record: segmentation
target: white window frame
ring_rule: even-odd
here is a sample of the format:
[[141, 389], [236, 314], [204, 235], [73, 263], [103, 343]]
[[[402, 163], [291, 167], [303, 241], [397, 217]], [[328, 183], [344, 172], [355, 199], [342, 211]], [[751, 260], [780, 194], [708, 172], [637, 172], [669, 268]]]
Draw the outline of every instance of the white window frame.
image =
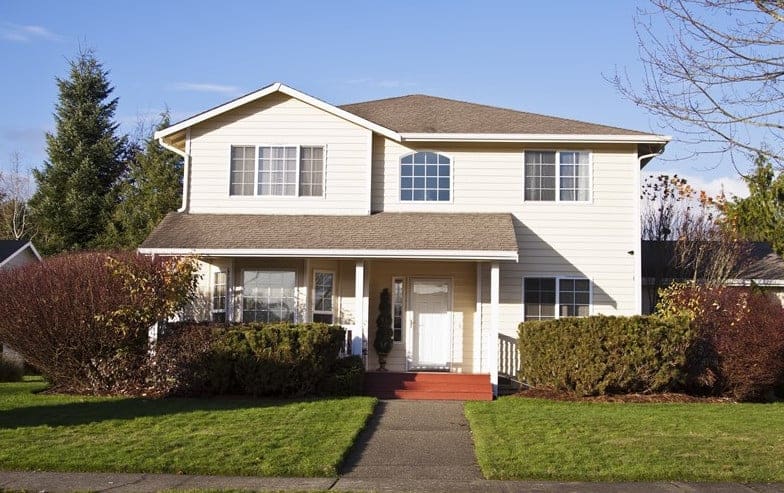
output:
[[[312, 291], [311, 316], [311, 320], [313, 320], [315, 315], [330, 315], [332, 319], [331, 325], [335, 323], [336, 318], [335, 313], [336, 299], [335, 295], [336, 275], [335, 271], [320, 269], [313, 270], [312, 285]], [[316, 299], [316, 277], [318, 273], [325, 274], [332, 274], [331, 307], [333, 308], [329, 311], [317, 310], [315, 309]]]
[[[392, 313], [391, 312], [392, 319], [393, 341], [394, 344], [401, 345], [405, 343], [406, 335], [407, 306], [406, 299], [406, 278], [402, 276], [396, 276], [392, 278], [392, 290], [390, 298]], [[396, 282], [400, 281], [402, 287], [399, 302], [401, 306], [401, 316], [400, 337], [400, 341], [394, 341], [394, 335], [395, 328], [394, 325], [394, 320], [395, 292], [394, 287]]]
[[295, 301], [294, 312], [294, 323], [299, 323], [300, 321], [299, 307], [300, 301], [298, 289], [299, 285], [299, 275], [296, 268], [280, 268], [258, 267], [247, 267], [242, 269], [241, 268], [239, 283], [240, 287], [238, 309], [240, 322], [245, 323], [250, 322], [245, 320], [244, 319], [244, 291], [245, 287], [244, 280], [244, 276], [245, 272], [294, 272], [294, 297]]
[[[412, 150], [398, 157], [397, 178], [397, 183], [396, 187], [397, 193], [397, 204], [418, 204], [422, 203], [431, 204], [452, 204], [454, 201], [454, 183], [455, 161], [454, 157], [450, 154], [431, 149], [424, 149], [420, 150]], [[419, 153], [426, 153], [429, 152], [444, 156], [450, 160], [450, 185], [449, 190], [450, 198], [448, 201], [430, 200], [402, 200], [402, 189], [401, 185], [402, 177], [402, 159], [410, 155], [412, 156]]]
[[[228, 309], [229, 305], [228, 300], [229, 296], [229, 280], [228, 271], [223, 269], [219, 269], [212, 271], [210, 286], [210, 321], [212, 321], [215, 313], [224, 313], [224, 321], [226, 324], [229, 320], [228, 315], [229, 311]], [[218, 284], [216, 282], [216, 278], [218, 274], [224, 274], [224, 292], [223, 297], [224, 309], [215, 309], [215, 301], [216, 295], [215, 290]]]
[[576, 276], [558, 276], [545, 274], [535, 275], [523, 276], [521, 283], [522, 301], [522, 321], [526, 321], [525, 279], [555, 279], [556, 283], [555, 288], [555, 314], [554, 319], [567, 318], [583, 318], [581, 317], [561, 317], [560, 312], [560, 284], [561, 280], [581, 280], [588, 281], [589, 287], [589, 291], [588, 316], [592, 316], [594, 312], [593, 296], [594, 290], [594, 284], [591, 278]]
[[[326, 183], [328, 154], [328, 144], [320, 144], [262, 143], [260, 144], [232, 144], [229, 146], [228, 159], [228, 195], [231, 200], [247, 200], [251, 199], [260, 200], [277, 200], [312, 199], [321, 200], [326, 199], [327, 191]], [[260, 148], [265, 147], [296, 147], [296, 160], [295, 195], [262, 195], [258, 193], [259, 179], [259, 164]], [[231, 192], [231, 149], [235, 147], [255, 147], [253, 195], [233, 195]], [[322, 196], [308, 195], [300, 195], [301, 147], [319, 147], [323, 149], [322, 190]]]
[[[593, 200], [593, 152], [588, 149], [532, 149], [524, 149], [522, 156], [522, 201], [531, 204], [551, 204], [555, 203], [570, 204], [591, 204]], [[555, 182], [556, 186], [555, 191], [555, 200], [526, 200], [525, 196], [526, 188], [525, 156], [526, 152], [555, 152]], [[560, 200], [560, 194], [561, 190], [560, 181], [561, 176], [560, 173], [560, 156], [561, 152], [568, 153], [577, 153], [584, 152], [588, 154], [588, 200]]]

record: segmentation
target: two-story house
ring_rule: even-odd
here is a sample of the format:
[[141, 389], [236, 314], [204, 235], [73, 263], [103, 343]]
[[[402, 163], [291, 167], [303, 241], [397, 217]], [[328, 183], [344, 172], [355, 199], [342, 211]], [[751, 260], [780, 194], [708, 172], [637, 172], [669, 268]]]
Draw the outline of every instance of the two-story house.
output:
[[515, 336], [519, 321], [596, 314], [636, 315], [641, 309], [640, 232], [640, 169], [669, 142], [666, 136], [417, 94], [335, 107], [278, 82], [178, 123], [155, 134], [161, 144], [184, 157], [185, 168], [182, 209], [168, 215], [140, 247], [141, 253], [163, 255], [199, 254], [202, 264], [203, 318], [224, 321], [316, 321], [342, 324], [352, 331], [352, 352], [365, 355], [368, 370], [379, 366], [372, 344], [380, 292], [386, 287], [392, 293], [394, 346], [387, 365], [392, 372], [437, 371], [488, 375], [496, 385], [504, 354], [498, 342]]

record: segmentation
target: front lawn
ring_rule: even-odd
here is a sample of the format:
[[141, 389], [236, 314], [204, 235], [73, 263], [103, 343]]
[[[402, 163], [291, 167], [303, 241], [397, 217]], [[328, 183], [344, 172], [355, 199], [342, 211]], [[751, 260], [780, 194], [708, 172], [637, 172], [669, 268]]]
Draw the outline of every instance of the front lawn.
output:
[[143, 472], [232, 475], [288, 476], [335, 476], [340, 463], [372, 412], [376, 399], [362, 397], [314, 400], [196, 399], [177, 398], [158, 400], [81, 397], [58, 395], [36, 395], [31, 392], [45, 388], [45, 384], [39, 380], [0, 385], [0, 468], [22, 470]]
[[643, 481], [666, 480], [764, 482], [784, 482], [784, 404], [636, 404], [564, 402], [512, 397], [507, 397], [491, 402], [471, 402], [466, 404], [466, 413], [474, 439], [478, 461], [485, 476], [490, 479], [610, 481]]

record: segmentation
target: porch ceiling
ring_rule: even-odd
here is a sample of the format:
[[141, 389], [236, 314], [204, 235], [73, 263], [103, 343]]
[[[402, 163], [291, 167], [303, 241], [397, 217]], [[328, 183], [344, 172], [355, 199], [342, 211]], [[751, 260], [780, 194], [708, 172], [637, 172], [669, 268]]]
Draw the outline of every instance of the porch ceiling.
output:
[[173, 212], [167, 215], [139, 248], [141, 253], [218, 255], [229, 256], [298, 256], [457, 259], [494, 260], [517, 260], [518, 247], [511, 214], [393, 213], [381, 213], [359, 216], [186, 214]]

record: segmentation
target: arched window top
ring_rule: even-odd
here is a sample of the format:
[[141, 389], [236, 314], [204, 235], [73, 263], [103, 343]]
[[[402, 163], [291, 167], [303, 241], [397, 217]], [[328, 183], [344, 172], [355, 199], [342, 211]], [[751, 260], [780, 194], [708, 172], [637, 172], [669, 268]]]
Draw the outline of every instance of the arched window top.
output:
[[400, 179], [400, 201], [450, 202], [451, 198], [451, 159], [443, 154], [427, 151], [429, 152], [417, 152], [406, 155], [401, 158]]

